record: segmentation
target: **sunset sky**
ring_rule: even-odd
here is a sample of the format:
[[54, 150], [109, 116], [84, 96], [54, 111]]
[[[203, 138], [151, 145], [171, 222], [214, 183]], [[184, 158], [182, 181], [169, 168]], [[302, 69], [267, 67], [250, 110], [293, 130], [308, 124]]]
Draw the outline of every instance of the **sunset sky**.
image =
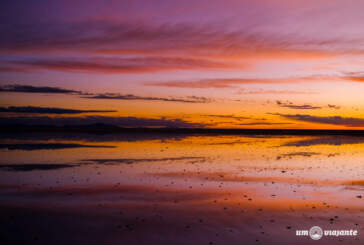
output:
[[0, 123], [53, 124], [59, 125], [72, 124], [104, 123], [127, 127], [193, 127], [226, 128], [364, 129], [364, 1], [358, 0], [192, 0], [177, 1], [163, 0], [125, 0], [121, 1], [69, 0], [22, 0], [14, 1], [6, 0], [1, 2], [0, 29]]

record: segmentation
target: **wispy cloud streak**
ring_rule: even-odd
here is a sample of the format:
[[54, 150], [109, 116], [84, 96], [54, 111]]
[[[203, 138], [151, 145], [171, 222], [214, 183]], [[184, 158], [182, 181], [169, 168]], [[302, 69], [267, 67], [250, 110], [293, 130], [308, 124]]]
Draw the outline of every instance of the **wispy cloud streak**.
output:
[[43, 86], [21, 85], [16, 84], [14, 85], [5, 85], [0, 87], [0, 92], [13, 92], [32, 93], [41, 93], [60, 94], [80, 94], [81, 92], [79, 91], [61, 88], [55, 87]]
[[277, 100], [276, 103], [278, 106], [287, 108], [292, 109], [298, 109], [303, 110], [301, 109], [305, 110], [309, 109], [310, 110], [316, 109], [320, 109], [323, 107], [309, 105], [309, 104], [300, 105], [292, 104], [294, 103], [287, 101], [288, 102], [284, 102]]
[[188, 96], [184, 98], [172, 97], [167, 98], [159, 97], [139, 96], [131, 94], [124, 95], [120, 94], [108, 93], [104, 93], [106, 94], [100, 94], [89, 96], [85, 96], [81, 98], [96, 99], [117, 100], [134, 100], [155, 101], [171, 102], [192, 103], [206, 103], [213, 102], [214, 100], [210, 98], [193, 96]]
[[[151, 73], [160, 71], [177, 70], [221, 69], [234, 68], [238, 66], [224, 62], [220, 62], [206, 59], [182, 57], [165, 57], [161, 56], [147, 57], [123, 58], [109, 57], [85, 57], [81, 56], [77, 58], [71, 57], [33, 59], [25, 58], [22, 60], [5, 62], [5, 65], [12, 69], [18, 69], [18, 71], [30, 71], [36, 69], [43, 69], [70, 72], [80, 72], [97, 73], [116, 74], [143, 73]], [[240, 65], [241, 69], [244, 66]]]
[[41, 107], [28, 106], [22, 107], [11, 106], [9, 107], [0, 107], [0, 112], [13, 113], [35, 114], [71, 114], [92, 113], [100, 113], [113, 112], [117, 112], [114, 110], [83, 110], [69, 109], [61, 108]]
[[147, 82], [143, 85], [150, 86], [170, 87], [177, 88], [190, 88], [203, 89], [216, 88], [220, 89], [229, 88], [234, 88], [239, 86], [237, 85], [260, 84], [277, 84], [296, 83], [311, 82], [320, 80], [323, 77], [300, 77], [296, 78], [284, 78], [280, 79], [276, 78], [266, 78], [262, 79], [246, 78], [232, 78], [210, 79], [205, 79], [194, 81], [180, 81], [158, 82]]

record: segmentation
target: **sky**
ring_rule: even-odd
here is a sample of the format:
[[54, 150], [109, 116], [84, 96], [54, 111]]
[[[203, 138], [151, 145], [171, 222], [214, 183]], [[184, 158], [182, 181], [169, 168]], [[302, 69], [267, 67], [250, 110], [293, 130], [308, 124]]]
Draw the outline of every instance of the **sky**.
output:
[[10, 1], [6, 0], [1, 2], [0, 33], [0, 123], [54, 124], [58, 125], [71, 124], [109, 123], [125, 127], [195, 127], [218, 128], [278, 128], [301, 129], [364, 129], [364, 101], [362, 97], [364, 89], [364, 2], [359, 0], [224, 0], [189, 0], [181, 1], [159, 0], [126, 0], [122, 1], [68, 0], [59, 1], [26, 0]]

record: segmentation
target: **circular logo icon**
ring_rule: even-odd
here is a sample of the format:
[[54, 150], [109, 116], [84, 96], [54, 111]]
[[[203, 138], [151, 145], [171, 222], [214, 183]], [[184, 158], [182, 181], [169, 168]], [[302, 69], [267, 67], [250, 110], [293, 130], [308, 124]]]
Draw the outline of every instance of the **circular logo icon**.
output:
[[309, 236], [312, 238], [310, 239], [317, 240], [318, 240], [322, 238], [323, 234], [323, 230], [318, 226], [316, 226], [312, 227], [309, 231]]

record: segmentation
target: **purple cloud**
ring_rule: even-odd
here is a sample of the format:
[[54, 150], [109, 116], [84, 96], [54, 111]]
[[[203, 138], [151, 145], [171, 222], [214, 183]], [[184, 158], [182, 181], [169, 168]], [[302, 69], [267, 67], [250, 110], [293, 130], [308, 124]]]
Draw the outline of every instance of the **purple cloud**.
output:
[[325, 124], [337, 125], [351, 127], [364, 127], [364, 118], [343, 117], [339, 116], [326, 116], [328, 117], [322, 116], [317, 116], [298, 114], [293, 115], [289, 114], [285, 114], [275, 113], [272, 115], [277, 115], [282, 117], [288, 119], [299, 121], [316, 123]]
[[320, 109], [323, 107], [313, 106], [308, 104], [300, 105], [292, 104], [294, 103], [287, 101], [288, 102], [284, 102], [277, 100], [276, 103], [278, 106], [287, 108], [292, 109], [305, 109], [303, 110], [312, 109], [310, 110], [315, 109]]

